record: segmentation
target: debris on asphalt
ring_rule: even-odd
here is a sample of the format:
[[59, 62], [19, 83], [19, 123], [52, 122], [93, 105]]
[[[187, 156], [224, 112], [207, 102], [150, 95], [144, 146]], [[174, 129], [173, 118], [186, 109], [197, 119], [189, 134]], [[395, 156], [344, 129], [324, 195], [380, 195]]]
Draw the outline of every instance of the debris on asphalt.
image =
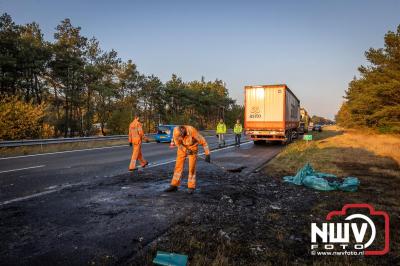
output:
[[157, 265], [168, 266], [187, 266], [188, 256], [186, 255], [179, 254], [166, 252], [161, 251], [157, 251], [157, 254], [153, 261], [153, 263]]
[[222, 238], [224, 238], [229, 241], [230, 239], [229, 234], [226, 232], [222, 230], [221, 231], [220, 229], [219, 234]]
[[336, 175], [318, 172], [317, 173], [308, 162], [304, 167], [299, 170], [295, 176], [287, 176], [283, 177], [284, 181], [290, 183], [297, 185], [302, 185], [318, 190], [329, 191], [336, 190], [340, 190], [350, 192], [356, 192], [360, 183], [357, 177], [347, 177], [342, 180], [337, 179]]
[[276, 205], [270, 205], [270, 207], [274, 210], [279, 210], [282, 208]]

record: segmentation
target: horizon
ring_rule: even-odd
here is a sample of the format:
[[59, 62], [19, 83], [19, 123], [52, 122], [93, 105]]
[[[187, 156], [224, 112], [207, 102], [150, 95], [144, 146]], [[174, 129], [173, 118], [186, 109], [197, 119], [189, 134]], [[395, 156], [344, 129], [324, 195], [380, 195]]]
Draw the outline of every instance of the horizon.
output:
[[32, 22], [38, 23], [46, 40], [52, 41], [56, 26], [65, 18], [70, 18], [73, 25], [81, 27], [83, 36], [90, 38], [94, 36], [98, 39], [103, 50], [115, 50], [120, 58], [126, 61], [131, 58], [141, 73], [148, 75], [154, 74], [164, 82], [170, 79], [172, 74], [176, 74], [185, 81], [200, 80], [203, 75], [206, 80], [220, 79], [225, 82], [230, 95], [239, 104], [243, 105], [244, 86], [249, 85], [276, 84], [287, 84], [300, 100], [302, 106], [311, 114], [333, 119], [343, 100], [344, 93], [353, 77], [358, 75], [357, 67], [368, 64], [363, 53], [370, 48], [383, 48], [383, 37], [389, 31], [395, 31], [400, 21], [398, 17], [400, 2], [396, 1], [373, 2], [365, 1], [322, 3], [315, 1], [307, 1], [302, 3], [290, 2], [283, 4], [257, 2], [250, 3], [226, 2], [211, 3], [213, 2], [190, 3], [178, 1], [170, 2], [126, 2], [106, 3], [69, 1], [68, 3], [55, 3], [51, 1], [16, 1], [10, 2], [0, 1], [1, 11], [10, 14], [17, 25]]

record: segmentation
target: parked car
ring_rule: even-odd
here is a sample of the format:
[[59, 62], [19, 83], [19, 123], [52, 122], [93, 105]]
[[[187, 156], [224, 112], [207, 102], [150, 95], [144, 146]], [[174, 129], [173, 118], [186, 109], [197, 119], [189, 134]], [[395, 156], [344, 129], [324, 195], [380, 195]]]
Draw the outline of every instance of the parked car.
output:
[[171, 142], [171, 141], [173, 137], [173, 129], [178, 125], [159, 125], [157, 129], [157, 133], [154, 138], [157, 143], [167, 142]]
[[322, 125], [316, 124], [315, 126], [314, 124], [313, 131], [316, 131], [321, 132], [322, 130]]

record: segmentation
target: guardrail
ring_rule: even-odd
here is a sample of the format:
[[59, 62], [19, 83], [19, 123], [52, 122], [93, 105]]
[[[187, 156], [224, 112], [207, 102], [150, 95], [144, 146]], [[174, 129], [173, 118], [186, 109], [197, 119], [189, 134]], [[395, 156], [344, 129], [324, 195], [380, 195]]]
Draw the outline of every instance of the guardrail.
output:
[[100, 136], [84, 137], [62, 138], [43, 139], [27, 140], [8, 141], [4, 141], [0, 142], [0, 147], [15, 147], [22, 146], [41, 145], [56, 144], [67, 143], [78, 142], [93, 141], [114, 140], [127, 138], [127, 135], [114, 135], [110, 136]]
[[[126, 139], [129, 137], [126, 135], [114, 135], [110, 136], [100, 136], [82, 137], [62, 138], [42, 139], [28, 140], [6, 141], [0, 141], [0, 148], [5, 147], [14, 147], [25, 146], [42, 145], [57, 144], [68, 143], [79, 142], [94, 141], [115, 140], [122, 139]], [[200, 132], [210, 134], [214, 134], [215, 130], [205, 130]], [[152, 138], [157, 133], [150, 133], [145, 135]], [[227, 131], [228, 135], [232, 133], [232, 129], [228, 129]]]

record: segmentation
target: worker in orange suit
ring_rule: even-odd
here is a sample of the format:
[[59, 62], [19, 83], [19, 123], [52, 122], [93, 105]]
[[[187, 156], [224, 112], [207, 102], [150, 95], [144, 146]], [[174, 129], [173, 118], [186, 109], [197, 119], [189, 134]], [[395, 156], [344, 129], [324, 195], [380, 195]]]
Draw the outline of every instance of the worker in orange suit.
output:
[[188, 189], [189, 194], [193, 193], [196, 187], [196, 165], [198, 149], [199, 144], [203, 146], [206, 155], [205, 160], [206, 162], [210, 163], [210, 153], [208, 145], [205, 139], [198, 131], [198, 130], [191, 126], [186, 125], [184, 126], [179, 126], [174, 128], [173, 135], [173, 140], [178, 149], [177, 150], [177, 156], [175, 168], [173, 176], [170, 187], [164, 191], [169, 192], [177, 191], [180, 184], [185, 162], [186, 157], [190, 158], [189, 159]]
[[137, 169], [136, 166], [136, 162], [138, 159], [142, 167], [147, 167], [145, 166], [149, 164], [148, 163], [143, 157], [141, 149], [141, 145], [143, 140], [147, 140], [147, 137], [145, 137], [143, 132], [142, 125], [139, 121], [139, 117], [135, 116], [134, 120], [130, 123], [129, 128], [129, 143], [132, 148], [133, 145], [133, 149], [131, 159], [129, 166], [129, 171], [133, 171]]

